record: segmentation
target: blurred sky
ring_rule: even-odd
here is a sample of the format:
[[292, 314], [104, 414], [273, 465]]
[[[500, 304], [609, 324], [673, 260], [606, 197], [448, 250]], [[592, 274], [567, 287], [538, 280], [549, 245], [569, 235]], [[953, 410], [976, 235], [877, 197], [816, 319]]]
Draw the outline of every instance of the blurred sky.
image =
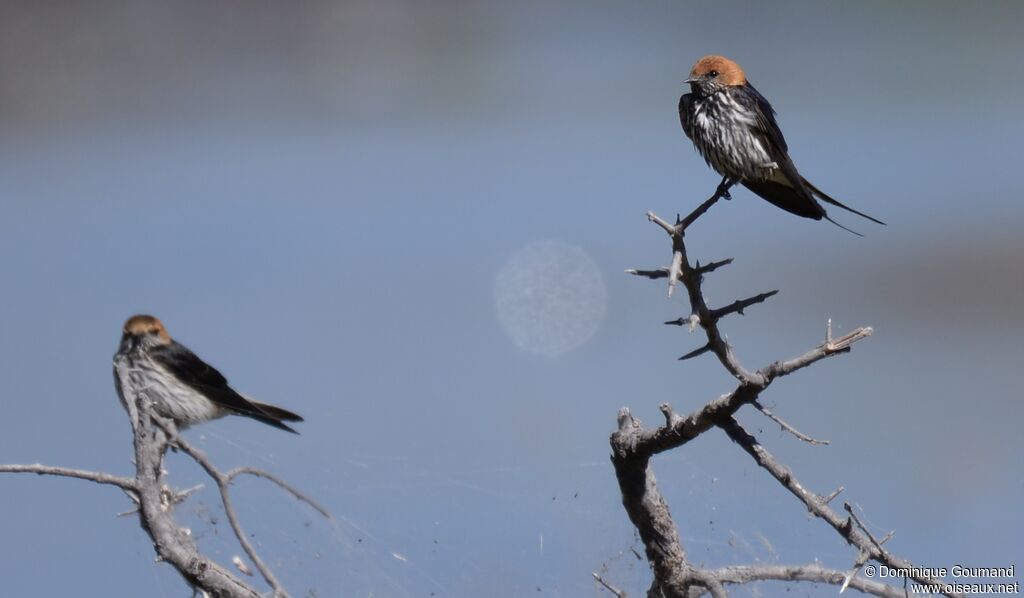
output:
[[[675, 106], [691, 62], [712, 51], [733, 57], [774, 104], [800, 171], [830, 194], [890, 223], [884, 228], [832, 209], [836, 219], [867, 234], [860, 239], [826, 223], [794, 218], [741, 189], [716, 207], [687, 235], [692, 258], [737, 260], [710, 277], [705, 288], [715, 305], [776, 287], [780, 295], [723, 324], [742, 361], [752, 369], [820, 343], [829, 316], [840, 333], [867, 324], [877, 332], [852, 352], [775, 383], [763, 399], [783, 417], [831, 446], [803, 445], [748, 409], [740, 417], [812, 490], [827, 493], [841, 484], [878, 535], [897, 530], [889, 548], [923, 566], [1024, 566], [1020, 306], [1024, 301], [1023, 172], [1023, 3], [500, 2], [46, 2], [8, 0], [0, 4], [0, 392], [0, 462], [40, 462], [129, 474], [131, 434], [111, 382], [110, 363], [125, 318], [140, 311], [159, 315], [174, 336], [218, 367], [243, 392], [304, 414], [299, 437], [235, 417], [187, 432], [222, 466], [256, 465], [282, 475], [326, 505], [337, 517], [331, 524], [258, 480], [239, 482], [235, 495], [245, 527], [295, 596], [599, 596], [591, 571], [640, 596], [651, 578], [619, 499], [606, 444], [621, 405], [654, 424], [662, 400], [688, 412], [734, 386], [711, 358], [676, 362], [701, 340], [660, 322], [686, 314], [683, 298], [666, 299], [664, 284], [628, 277], [625, 268], [666, 265], [669, 241], [643, 214], [687, 212], [711, 193], [718, 181], [680, 131]], [[0, 475], [0, 573], [6, 596], [185, 596], [188, 591], [168, 566], [154, 563], [152, 549], [120, 492], [72, 480]], [[846, 569], [857, 556], [722, 434], [711, 433], [653, 463], [692, 560], [706, 564], [812, 562]], [[543, 323], [574, 334], [573, 305], [594, 324], [558, 351], [536, 351], [499, 317], [501, 271], [538, 244], [566, 249], [538, 263], [522, 297], [559, 296]], [[225, 562], [238, 551], [210, 485], [178, 510], [204, 548]], [[581, 262], [601, 306], [550, 281]], [[183, 487], [204, 480], [195, 467], [175, 455], [170, 478]], [[783, 586], [765, 585], [738, 595], [775, 595]], [[798, 587], [799, 595], [834, 595], [835, 588]]]

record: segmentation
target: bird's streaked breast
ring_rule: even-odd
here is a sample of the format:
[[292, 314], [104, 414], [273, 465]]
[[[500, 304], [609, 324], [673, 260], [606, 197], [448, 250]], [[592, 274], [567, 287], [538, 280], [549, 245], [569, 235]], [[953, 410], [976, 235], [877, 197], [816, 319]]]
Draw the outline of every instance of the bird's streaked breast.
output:
[[703, 98], [694, 97], [681, 103], [681, 118], [684, 130], [706, 162], [720, 174], [740, 179], [758, 180], [770, 177], [777, 166], [769, 153], [766, 140], [761, 139], [756, 130], [757, 115], [732, 98], [728, 89]]
[[122, 402], [126, 404], [140, 396], [151, 401], [157, 413], [173, 420], [181, 427], [217, 418], [225, 414], [224, 410], [197, 391], [179, 380], [140, 350], [116, 355], [114, 361], [115, 374], [119, 382], [119, 390]]

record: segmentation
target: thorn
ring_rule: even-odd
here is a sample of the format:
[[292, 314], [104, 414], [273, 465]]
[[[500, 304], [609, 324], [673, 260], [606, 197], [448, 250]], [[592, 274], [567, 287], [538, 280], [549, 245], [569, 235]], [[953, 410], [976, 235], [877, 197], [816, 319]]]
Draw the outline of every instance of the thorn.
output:
[[239, 556], [237, 554], [231, 558], [232, 562], [240, 572], [248, 576], [252, 576], [253, 574], [249, 568]]
[[678, 360], [682, 361], [690, 359], [701, 355], [711, 350], [711, 345], [708, 343], [686, 354], [678, 359]]
[[829, 504], [833, 500], [841, 493], [844, 491], [844, 487], [841, 486], [827, 496], [822, 497], [822, 499], [825, 504]]
[[734, 258], [728, 258], [715, 262], [711, 262], [703, 266], [697, 266], [694, 271], [699, 275], [703, 275], [714, 271], [721, 267], [731, 264], [734, 260]]
[[677, 318], [677, 319], [664, 322], [664, 325], [671, 325], [680, 326], [687, 325], [691, 334], [700, 322], [700, 318], [695, 314], [691, 314], [690, 316]]
[[743, 315], [746, 308], [756, 304], [762, 303], [779, 292], [777, 289], [769, 291], [745, 299], [737, 300], [726, 306], [717, 309], [711, 310], [712, 319], [717, 320], [732, 313], [736, 313]]
[[847, 588], [853, 577], [856, 571], [853, 572], [845, 576], [844, 581], [839, 591], [839, 594], [843, 594]]

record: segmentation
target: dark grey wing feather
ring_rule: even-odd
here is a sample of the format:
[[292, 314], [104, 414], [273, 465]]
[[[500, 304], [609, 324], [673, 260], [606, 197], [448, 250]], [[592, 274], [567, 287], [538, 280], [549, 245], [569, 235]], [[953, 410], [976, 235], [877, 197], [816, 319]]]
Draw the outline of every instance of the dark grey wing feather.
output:
[[[744, 94], [758, 107], [755, 111], [758, 116], [757, 123], [757, 128], [771, 141], [772, 145], [781, 150], [781, 160], [777, 160], [785, 177], [796, 187], [802, 188], [810, 195], [816, 196], [827, 203], [837, 206], [879, 224], [885, 224], [884, 222], [851, 208], [822, 192], [799, 175], [792, 161], [788, 155], [788, 147], [781, 131], [775, 119], [775, 111], [767, 100], [748, 82], [745, 87], [748, 93]], [[819, 205], [818, 209], [824, 217], [824, 211]]]
[[685, 134], [688, 138], [693, 139], [692, 130], [692, 111], [693, 95], [688, 93], [681, 96], [678, 107], [679, 111], [680, 121]]
[[782, 209], [793, 214], [807, 218], [819, 220], [826, 215], [824, 209], [806, 193], [802, 193], [792, 186], [771, 180], [756, 181], [752, 180], [742, 180], [741, 184], [765, 200]]
[[788, 154], [788, 145], [780, 128], [775, 118], [775, 110], [764, 96], [753, 86], [748, 82], [741, 88], [744, 93], [735, 94], [736, 100], [747, 105], [743, 106], [757, 115], [756, 126], [758, 132], [768, 139], [775, 150], [784, 154]]
[[788, 154], [788, 145], [775, 119], [775, 111], [768, 101], [752, 85], [748, 83], [737, 89], [736, 93], [732, 94], [733, 98], [749, 112], [755, 115], [755, 120], [752, 126], [754, 134], [760, 139], [767, 142], [768, 152], [772, 159], [779, 167], [780, 171], [790, 184], [803, 199], [810, 202], [814, 201], [809, 191], [803, 187], [801, 178], [794, 164]]
[[775, 111], [766, 98], [753, 86], [748, 82], [732, 96], [749, 112], [755, 115], [752, 132], [767, 143], [768, 152], [774, 162], [778, 165], [781, 178], [759, 181], [743, 181], [744, 186], [771, 203], [793, 214], [817, 220], [827, 217], [825, 210], [815, 200], [810, 187], [806, 185], [788, 154], [788, 145], [775, 118]]
[[238, 414], [250, 417], [267, 424], [293, 433], [296, 431], [284, 424], [270, 411], [245, 398], [229, 386], [227, 380], [218, 370], [206, 363], [185, 346], [173, 340], [168, 344], [151, 348], [149, 354], [154, 360], [180, 380], [202, 394], [215, 403]]

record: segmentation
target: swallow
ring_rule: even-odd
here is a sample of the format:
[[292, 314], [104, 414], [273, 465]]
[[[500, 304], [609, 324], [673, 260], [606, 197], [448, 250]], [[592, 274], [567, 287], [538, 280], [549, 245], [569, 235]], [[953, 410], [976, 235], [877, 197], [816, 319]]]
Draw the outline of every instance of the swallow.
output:
[[825, 219], [850, 232], [861, 235], [832, 220], [816, 198], [879, 224], [885, 223], [846, 205], [824, 193], [800, 175], [788, 152], [788, 146], [775, 118], [776, 112], [766, 98], [748, 81], [742, 68], [735, 62], [722, 56], [710, 55], [697, 60], [685, 82], [691, 90], [679, 99], [679, 114], [683, 130], [707, 164], [723, 177], [717, 193], [728, 199], [728, 189], [738, 183], [779, 208], [796, 215], [816, 220]]
[[298, 433], [284, 422], [302, 422], [302, 417], [286, 409], [254, 401], [234, 390], [219, 371], [205, 362], [189, 349], [171, 338], [162, 322], [152, 315], [134, 315], [124, 323], [119, 347], [113, 359], [115, 386], [122, 403], [131, 414], [135, 411], [130, 406], [140, 397], [149, 400], [158, 414], [174, 421], [180, 429], [228, 415], [241, 415], [293, 433]]

